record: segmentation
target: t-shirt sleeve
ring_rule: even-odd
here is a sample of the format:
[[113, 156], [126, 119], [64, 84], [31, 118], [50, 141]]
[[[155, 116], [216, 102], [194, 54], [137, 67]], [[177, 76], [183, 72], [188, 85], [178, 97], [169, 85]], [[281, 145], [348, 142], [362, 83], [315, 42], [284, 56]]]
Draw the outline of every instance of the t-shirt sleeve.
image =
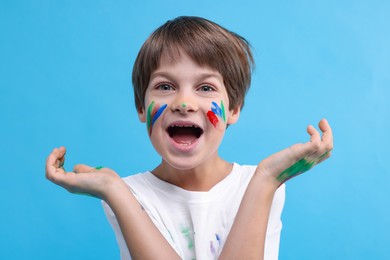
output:
[[267, 230], [265, 245], [264, 260], [277, 260], [279, 251], [280, 236], [282, 227], [281, 215], [283, 208], [285, 200], [285, 184], [282, 184], [275, 193], [272, 204], [270, 212]]
[[102, 205], [106, 216], [114, 231], [116, 238], [120, 251], [120, 256], [122, 260], [126, 260], [131, 259], [131, 257], [125, 241], [122, 233], [114, 213], [106, 202], [102, 201]]

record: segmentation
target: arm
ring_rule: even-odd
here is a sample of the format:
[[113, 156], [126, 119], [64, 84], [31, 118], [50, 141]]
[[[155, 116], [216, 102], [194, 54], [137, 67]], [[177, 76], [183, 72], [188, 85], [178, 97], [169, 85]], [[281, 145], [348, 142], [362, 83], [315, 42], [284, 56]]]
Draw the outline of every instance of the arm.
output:
[[129, 250], [133, 259], [181, 259], [160, 232], [143, 209], [122, 179], [113, 171], [107, 168], [97, 169], [84, 165], [75, 165], [73, 172], [66, 172], [63, 167], [65, 159], [66, 148], [62, 147], [54, 150], [49, 156], [46, 163], [46, 177], [54, 183], [63, 187], [72, 193], [78, 193], [91, 195], [103, 199], [108, 204], [115, 214]]
[[278, 187], [286, 181], [308, 170], [317, 164], [329, 158], [330, 152], [333, 148], [333, 138], [331, 128], [326, 120], [321, 120], [319, 126], [323, 134], [322, 139], [319, 133], [313, 126], [309, 126], [307, 130], [310, 136], [310, 141], [306, 143], [294, 145], [271, 156], [260, 162], [248, 186], [241, 203], [237, 215], [219, 259], [264, 259], [264, 246], [269, 214], [274, 194]]

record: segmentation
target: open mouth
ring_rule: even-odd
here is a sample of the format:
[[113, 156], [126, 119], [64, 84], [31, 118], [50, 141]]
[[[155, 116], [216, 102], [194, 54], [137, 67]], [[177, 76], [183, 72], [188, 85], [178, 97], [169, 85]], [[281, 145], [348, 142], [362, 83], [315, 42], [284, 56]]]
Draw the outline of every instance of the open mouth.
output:
[[169, 135], [173, 140], [175, 142], [179, 144], [189, 145], [193, 143], [198, 140], [203, 133], [203, 129], [196, 125], [192, 124], [172, 124], [166, 130]]

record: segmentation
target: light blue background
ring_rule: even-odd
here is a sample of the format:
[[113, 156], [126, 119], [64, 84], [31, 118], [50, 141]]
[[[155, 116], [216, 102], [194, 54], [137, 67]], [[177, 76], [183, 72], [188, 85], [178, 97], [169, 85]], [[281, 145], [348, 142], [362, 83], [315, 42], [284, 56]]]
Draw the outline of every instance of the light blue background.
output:
[[180, 15], [196, 15], [208, 18], [246, 37], [252, 44], [257, 64], [251, 89], [239, 123], [229, 129], [220, 151], [227, 160], [248, 164], [256, 164], [263, 158], [294, 143], [307, 141], [306, 126], [326, 117], [334, 127], [335, 147], [332, 159], [288, 183], [279, 259], [387, 259], [390, 255], [389, 179], [390, 81], [390, 1], [244, 1], [75, 1], [0, 1], [0, 150], [1, 170], [0, 259], [115, 259], [119, 257], [114, 235], [97, 200], [89, 197], [72, 195], [44, 179], [45, 158], [54, 147], [64, 145], [68, 148], [67, 168], [79, 163], [110, 166], [123, 176], [153, 168], [160, 161], [148, 140], [144, 125], [139, 122], [134, 108], [131, 83], [132, 64], [141, 45], [152, 31], [167, 20]]

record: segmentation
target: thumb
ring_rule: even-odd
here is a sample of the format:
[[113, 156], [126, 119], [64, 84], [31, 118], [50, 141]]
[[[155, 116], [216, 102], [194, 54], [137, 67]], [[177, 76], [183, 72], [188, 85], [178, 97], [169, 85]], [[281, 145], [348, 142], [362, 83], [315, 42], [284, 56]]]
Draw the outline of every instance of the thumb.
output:
[[86, 165], [82, 164], [78, 164], [74, 166], [73, 171], [76, 173], [82, 173], [82, 172], [86, 173], [90, 172], [94, 169], [96, 168]]

